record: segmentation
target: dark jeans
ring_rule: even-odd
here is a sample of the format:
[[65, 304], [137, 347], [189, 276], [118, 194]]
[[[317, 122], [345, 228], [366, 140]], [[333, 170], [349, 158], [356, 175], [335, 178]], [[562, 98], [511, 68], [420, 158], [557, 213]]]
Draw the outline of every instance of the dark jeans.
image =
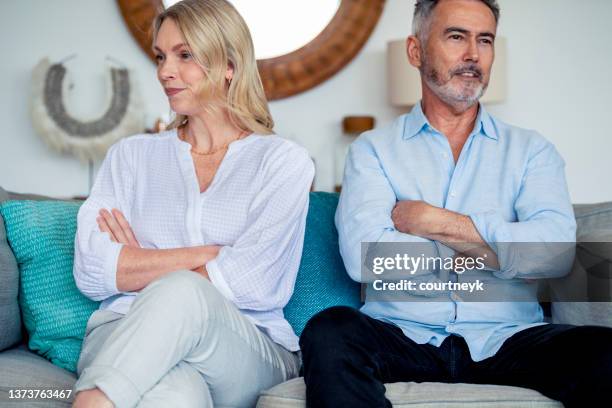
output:
[[563, 402], [566, 407], [612, 407], [612, 329], [607, 327], [558, 325], [548, 324], [524, 330], [507, 339], [500, 350], [493, 356], [479, 362], [472, 361], [465, 339], [452, 334], [438, 347], [426, 344], [420, 345], [405, 336], [398, 327], [372, 318], [354, 309], [346, 307], [332, 307], [317, 314], [309, 321], [300, 338], [308, 407], [391, 407], [391, 403], [385, 398], [385, 383], [413, 381], [418, 382], [473, 383], [508, 385], [534, 389], [550, 398]]

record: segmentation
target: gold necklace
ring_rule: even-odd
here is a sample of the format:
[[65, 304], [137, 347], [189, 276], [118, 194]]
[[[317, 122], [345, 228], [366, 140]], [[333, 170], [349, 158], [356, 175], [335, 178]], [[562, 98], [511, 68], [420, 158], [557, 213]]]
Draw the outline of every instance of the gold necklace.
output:
[[[194, 154], [202, 156], [210, 156], [215, 154], [221, 151], [228, 149], [229, 145], [235, 141], [242, 139], [246, 133], [245, 131], [241, 131], [238, 137], [219, 147], [212, 149], [207, 152], [198, 151], [192, 147], [191, 148], [191, 152]], [[185, 132], [184, 128], [181, 128], [182, 134], [182, 135], [181, 139], [186, 142]]]

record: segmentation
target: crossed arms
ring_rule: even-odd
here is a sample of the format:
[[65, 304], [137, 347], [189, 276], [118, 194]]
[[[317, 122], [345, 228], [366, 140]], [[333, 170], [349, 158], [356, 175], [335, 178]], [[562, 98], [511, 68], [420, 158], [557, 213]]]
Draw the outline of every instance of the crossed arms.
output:
[[117, 265], [116, 283], [118, 291], [125, 292], [139, 291], [160, 276], [172, 271], [183, 269], [188, 269], [199, 273], [209, 279], [205, 264], [215, 258], [221, 248], [220, 246], [201, 246], [171, 249], [145, 249], [140, 246], [131, 227], [122, 212], [117, 209], [108, 210], [102, 209], [96, 219], [101, 232], [107, 233], [113, 242], [124, 245], [120, 253]]
[[[496, 185], [505, 185], [516, 190], [504, 190], [505, 194], [481, 189], [480, 194], [501, 194], [482, 198], [488, 205], [479, 205], [480, 199], [471, 198], [467, 207], [467, 214], [452, 211], [418, 200], [423, 196], [435, 196], [442, 188], [437, 184], [443, 176], [427, 173], [437, 168], [436, 158], [427, 156], [430, 147], [420, 149], [419, 155], [414, 155], [415, 139], [411, 139], [410, 149], [401, 146], [402, 140], [396, 141], [383, 132], [376, 131], [362, 136], [351, 145], [348, 153], [342, 192], [336, 216], [340, 248], [347, 271], [353, 280], [363, 281], [360, 250], [362, 242], [389, 242], [418, 244], [419, 255], [439, 257], [438, 243], [451, 248], [460, 254], [470, 256], [487, 254], [485, 263], [495, 276], [503, 279], [522, 278], [527, 279], [562, 276], [569, 272], [573, 257], [570, 251], [559, 260], [552, 259], [548, 266], [542, 261], [535, 270], [516, 251], [531, 247], [520, 243], [554, 243], [575, 241], [575, 223], [564, 174], [564, 163], [552, 145], [539, 136], [526, 139], [527, 143], [504, 147], [511, 150], [505, 157], [496, 141], [487, 144], [487, 156], [478, 157], [469, 175], [463, 174], [472, 184], [463, 190], [477, 189], [478, 177], [490, 177], [492, 173], [506, 179], [495, 179]], [[491, 167], [506, 166], [493, 172]], [[402, 161], [416, 160], [408, 165]], [[515, 219], [507, 219], [513, 212]]]
[[433, 206], [423, 201], [413, 200], [398, 201], [392, 211], [391, 218], [396, 230], [405, 233], [434, 241], [438, 241], [464, 255], [476, 257], [485, 255], [485, 264], [495, 270], [499, 270], [499, 263], [496, 254], [483, 239], [477, 230], [470, 217], [445, 209]]
[[[111, 148], [99, 171], [98, 176], [88, 200], [81, 206], [77, 219], [78, 227], [75, 241], [74, 278], [80, 291], [92, 300], [102, 300], [141, 289], [161, 275], [182, 269], [192, 270], [208, 278], [222, 294], [240, 308], [252, 310], [270, 310], [284, 306], [289, 299], [299, 265], [308, 203], [308, 190], [314, 174], [313, 165], [305, 150], [288, 143], [278, 144], [265, 158], [266, 165], [251, 188], [244, 190], [236, 200], [249, 201], [248, 211], [237, 218], [240, 233], [232, 242], [224, 238], [223, 219], [232, 219], [232, 206], [227, 205], [215, 213], [215, 218], [206, 224], [209, 230], [206, 236], [193, 235], [185, 223], [194, 223], [185, 210], [191, 204], [196, 210], [203, 211], [195, 195], [179, 194], [161, 204], [152, 201], [169, 197], [149, 179], [151, 162], [170, 163], [162, 183], [184, 183], [181, 171], [175, 167], [164, 149], [148, 151], [149, 138], [125, 139]], [[235, 188], [241, 178], [227, 178], [231, 188]], [[216, 200], [218, 207], [227, 201]]]

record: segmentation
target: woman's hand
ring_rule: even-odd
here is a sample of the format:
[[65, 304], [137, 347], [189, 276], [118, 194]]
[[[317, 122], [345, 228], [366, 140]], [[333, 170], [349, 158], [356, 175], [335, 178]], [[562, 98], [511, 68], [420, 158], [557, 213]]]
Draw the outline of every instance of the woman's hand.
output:
[[[222, 247], [220, 246], [208, 246], [204, 249], [206, 252], [211, 258], [212, 259], [216, 258], [219, 252]], [[197, 273], [210, 280], [207, 270], [205, 266], [206, 265], [203, 265], [191, 270]]]
[[207, 270], [206, 270], [205, 266], [201, 266], [191, 270], [201, 275], [205, 278], [210, 280]]
[[132, 229], [122, 212], [117, 209], [112, 209], [110, 213], [107, 209], [101, 209], [97, 218], [98, 225], [101, 231], [109, 234], [112, 241], [120, 243], [129, 246], [140, 248], [140, 245], [136, 239]]

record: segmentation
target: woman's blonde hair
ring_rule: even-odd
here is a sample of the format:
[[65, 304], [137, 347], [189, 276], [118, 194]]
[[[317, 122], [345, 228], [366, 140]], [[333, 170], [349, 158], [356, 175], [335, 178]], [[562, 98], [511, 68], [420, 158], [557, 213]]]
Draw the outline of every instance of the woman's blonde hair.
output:
[[[206, 79], [195, 94], [207, 97], [206, 109], [226, 109], [231, 120], [239, 129], [260, 134], [269, 134], [273, 132], [274, 123], [270, 113], [257, 66], [252, 39], [246, 23], [234, 7], [227, 0], [183, 0], [171, 6], [156, 17], [153, 26], [153, 39], [154, 43], [164, 19], [170, 18], [176, 23], [190, 49], [195, 62], [201, 66], [205, 73]], [[168, 128], [176, 128], [187, 121], [186, 115], [177, 114]], [[233, 69], [233, 75], [226, 96], [225, 91], [227, 84], [226, 73], [229, 64]]]

